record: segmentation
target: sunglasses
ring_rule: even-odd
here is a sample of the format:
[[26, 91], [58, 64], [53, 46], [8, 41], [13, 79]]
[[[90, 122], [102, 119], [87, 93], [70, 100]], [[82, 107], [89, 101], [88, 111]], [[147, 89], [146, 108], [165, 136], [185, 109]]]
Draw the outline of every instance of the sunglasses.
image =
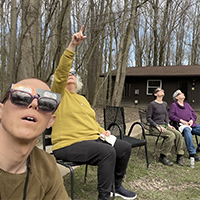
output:
[[175, 96], [177, 97], [182, 93], [179, 93]]
[[156, 90], [155, 90], [154, 94], [158, 93], [157, 92], [161, 91], [165, 92], [164, 91], [163, 89], [158, 89]]
[[70, 71], [69, 73], [72, 75], [76, 76], [77, 72], [75, 71]]
[[[60, 102], [60, 98], [61, 96], [60, 94], [49, 91], [36, 88], [33, 89], [37, 90], [34, 92], [39, 92], [37, 95], [33, 95], [30, 93], [29, 92], [15, 89], [10, 89], [3, 99], [1, 103], [5, 102], [5, 98], [6, 99], [10, 96], [11, 103], [17, 106], [26, 107], [28, 107], [36, 97], [38, 105], [39, 110], [43, 111], [44, 112], [49, 112], [54, 113], [56, 110]], [[55, 99], [58, 98], [58, 101]], [[24, 88], [26, 88], [25, 86]], [[29, 87], [28, 89], [30, 89]]]

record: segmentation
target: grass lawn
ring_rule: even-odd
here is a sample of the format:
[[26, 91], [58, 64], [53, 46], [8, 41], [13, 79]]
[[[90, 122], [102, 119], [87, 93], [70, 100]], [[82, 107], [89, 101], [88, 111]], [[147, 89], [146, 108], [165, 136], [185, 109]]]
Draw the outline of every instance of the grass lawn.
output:
[[[148, 145], [148, 151], [149, 155], [150, 163], [149, 169], [147, 171], [146, 164], [146, 159], [144, 151], [144, 147], [132, 149], [132, 153], [127, 170], [126, 176], [124, 179], [123, 185], [128, 189], [136, 192], [138, 200], [187, 200], [200, 200], [200, 180], [199, 176], [200, 172], [200, 162], [195, 162], [195, 168], [190, 168], [190, 161], [188, 157], [188, 153], [185, 145], [185, 151], [184, 160], [185, 166], [183, 167], [176, 165], [176, 153], [172, 150], [172, 156], [168, 158], [175, 163], [172, 167], [165, 166], [158, 162], [160, 141], [156, 150], [156, 161], [153, 156], [155, 137], [147, 137]], [[88, 170], [87, 181], [85, 185], [84, 178], [85, 166], [82, 166], [74, 170], [74, 196], [75, 200], [93, 200], [97, 199], [98, 194], [97, 189], [97, 167], [89, 166]], [[69, 195], [70, 195], [70, 176], [69, 174], [64, 177], [64, 182]], [[117, 196], [117, 200], [122, 198], [118, 197]], [[194, 141], [195, 147], [197, 143]]]
[[[146, 158], [144, 150], [144, 147], [132, 149], [132, 153], [127, 170], [126, 177], [124, 178], [123, 185], [128, 189], [136, 192], [137, 196], [136, 200], [200, 200], [200, 180], [199, 176], [200, 172], [200, 162], [195, 162], [195, 167], [190, 169], [190, 161], [188, 157], [188, 153], [185, 145], [184, 152], [184, 160], [185, 166], [181, 167], [176, 164], [176, 153], [172, 150], [172, 156], [168, 158], [175, 163], [172, 167], [165, 166], [158, 162], [159, 152], [159, 148], [161, 144], [161, 141], [159, 141], [156, 151], [155, 161], [153, 154], [155, 141], [155, 137], [147, 137], [148, 147], [148, 151], [150, 163], [149, 169], [147, 171], [146, 164]], [[74, 170], [74, 196], [75, 200], [96, 200], [98, 195], [97, 188], [97, 167], [89, 166], [88, 167], [87, 181], [85, 185], [84, 180], [85, 166], [81, 166]], [[133, 121], [139, 118], [137, 109], [131, 108], [125, 108], [125, 114], [126, 122]], [[101, 107], [95, 109], [97, 116], [98, 122], [103, 126], [103, 111]], [[64, 178], [64, 182], [67, 191], [70, 196], [70, 174], [67, 174]], [[197, 123], [200, 124], [200, 112], [196, 110], [197, 118]], [[37, 144], [42, 144], [42, 137], [40, 137]], [[195, 137], [193, 136], [194, 143], [196, 147]], [[116, 200], [120, 200], [121, 198], [117, 196]]]

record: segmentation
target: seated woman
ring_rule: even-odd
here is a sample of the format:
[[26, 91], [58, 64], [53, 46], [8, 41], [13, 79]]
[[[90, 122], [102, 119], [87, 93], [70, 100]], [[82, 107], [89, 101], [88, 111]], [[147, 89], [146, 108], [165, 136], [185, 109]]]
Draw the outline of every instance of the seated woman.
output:
[[169, 125], [168, 115], [167, 110], [167, 104], [163, 99], [163, 98], [165, 94], [163, 89], [159, 88], [157, 88], [154, 92], [154, 94], [155, 100], [151, 102], [148, 106], [147, 117], [147, 121], [152, 125], [150, 128], [150, 133], [155, 135], [159, 135], [161, 130], [161, 135], [165, 137], [164, 143], [163, 144], [161, 148], [161, 151], [159, 159], [160, 162], [165, 165], [172, 166], [173, 164], [174, 163], [167, 159], [167, 156], [170, 155], [171, 150], [173, 145], [175, 144], [176, 149], [177, 153], [177, 159], [176, 161], [178, 165], [183, 166], [184, 166], [183, 160], [182, 157], [184, 153], [183, 148], [183, 141], [181, 133], [174, 128], [173, 126]]
[[76, 93], [78, 88], [80, 90], [80, 78], [73, 69], [69, 70], [71, 68], [75, 52], [74, 51], [75, 47], [79, 45], [85, 37], [82, 33], [84, 25], [79, 32], [73, 35], [72, 40], [60, 60], [59, 65], [54, 74], [54, 81], [52, 87], [52, 91], [56, 91], [62, 94], [60, 106], [55, 114], [57, 118], [52, 131], [53, 154], [59, 159], [75, 162], [80, 162], [98, 166], [98, 200], [109, 200], [111, 195], [112, 197], [111, 188], [113, 184], [113, 178], [115, 181], [115, 195], [123, 198], [124, 199], [135, 199], [137, 195], [133, 192], [126, 190], [122, 185], [122, 181], [125, 174], [131, 152], [131, 148], [130, 144], [122, 140], [117, 140], [113, 146], [99, 139], [100, 133], [110, 137], [110, 131], [106, 131], [97, 123], [94, 112], [86, 98]]
[[186, 125], [182, 132], [183, 132], [184, 137], [188, 152], [189, 152], [189, 158], [192, 157], [196, 158], [195, 159], [195, 161], [200, 161], [200, 157], [196, 154], [196, 152], [200, 152], [200, 144], [198, 145], [197, 150], [195, 148], [193, 143], [192, 134], [193, 133], [200, 136], [200, 125], [199, 125], [195, 122], [197, 118], [195, 111], [192, 108], [189, 104], [184, 102], [185, 98], [185, 95], [179, 90], [178, 90], [174, 92], [173, 97], [173, 98], [175, 102], [171, 105], [169, 113], [169, 119], [182, 124], [185, 125]]

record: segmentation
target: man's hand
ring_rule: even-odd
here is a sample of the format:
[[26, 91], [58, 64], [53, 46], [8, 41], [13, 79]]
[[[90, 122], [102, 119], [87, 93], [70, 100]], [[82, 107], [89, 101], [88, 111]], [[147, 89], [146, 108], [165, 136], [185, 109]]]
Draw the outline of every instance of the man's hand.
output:
[[72, 37], [72, 39], [68, 47], [68, 48], [70, 51], [74, 51], [74, 49], [87, 37], [82, 35], [84, 34], [82, 34], [84, 29], [84, 25], [83, 25], [80, 30], [79, 32], [75, 33]]

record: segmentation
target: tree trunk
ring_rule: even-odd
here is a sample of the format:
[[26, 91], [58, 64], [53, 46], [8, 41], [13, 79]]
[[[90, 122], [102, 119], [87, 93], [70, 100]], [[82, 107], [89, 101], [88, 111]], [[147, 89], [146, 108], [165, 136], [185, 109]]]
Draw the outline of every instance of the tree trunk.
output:
[[[87, 88], [88, 88], [87, 93], [87, 98], [91, 105], [93, 103], [95, 93], [94, 89], [94, 85], [96, 81], [97, 77], [96, 78], [97, 73], [99, 52], [99, 48], [96, 44], [96, 42], [98, 39], [98, 33], [99, 29], [98, 25], [99, 25], [95, 16], [96, 12], [95, 11], [95, 5], [93, 1], [94, 0], [90, 0], [91, 17], [91, 21], [90, 25], [91, 29], [90, 31], [91, 35], [90, 41], [91, 39], [91, 44], [93, 44], [94, 45], [90, 47], [95, 50], [93, 51], [91, 51], [91, 57], [88, 64], [88, 71]], [[94, 46], [96, 47], [93, 47]]]
[[168, 11], [169, 5], [171, 2], [171, 0], [167, 0], [165, 9], [162, 22], [161, 31], [161, 39], [160, 44], [159, 59], [159, 66], [163, 66], [164, 62], [165, 48], [166, 44], [166, 40], [167, 40], [166, 36], [168, 21], [167, 22], [168, 15]]
[[158, 35], [157, 31], [158, 15], [158, 4], [159, 0], [156, 0], [156, 3], [151, 6], [153, 6], [154, 14], [153, 26], [154, 40], [154, 49], [153, 56], [154, 54], [153, 59], [153, 66], [157, 66], [158, 56]]
[[[125, 10], [124, 15], [124, 21], [122, 31], [123, 34], [120, 42], [121, 42], [119, 53], [119, 60], [117, 68], [117, 73], [116, 78], [113, 95], [112, 104], [114, 106], [119, 106], [121, 102], [124, 85], [125, 78], [126, 74], [126, 68], [131, 42], [133, 30], [134, 28], [136, 12], [137, 0], [134, 0], [132, 1], [130, 18], [127, 28], [125, 28], [125, 25], [128, 12]], [[125, 6], [126, 6], [128, 2], [125, 0]]]
[[36, 37], [37, 32], [36, 32], [38, 24], [38, 18], [39, 12], [38, 14], [39, 8], [39, 0], [24, 0], [22, 6], [23, 10], [22, 15], [22, 37], [21, 52], [20, 63], [18, 67], [17, 75], [17, 79], [18, 81], [25, 78], [35, 77], [36, 75], [36, 71], [35, 73], [36, 68], [35, 57]]
[[17, 22], [17, 15], [16, 4], [16, 0], [11, 0], [11, 29], [9, 41], [9, 51], [8, 66], [7, 83], [7, 85], [11, 85], [14, 81], [14, 77], [13, 70], [15, 66], [15, 60], [16, 44], [16, 38]]
[[5, 89], [6, 91], [5, 85], [6, 75], [5, 71], [6, 65], [6, 49], [5, 32], [6, 27], [5, 24], [5, 19], [2, 17], [1, 16], [3, 16], [3, 6], [4, 2], [2, 1], [0, 5], [0, 15], [1, 28], [0, 32], [1, 46], [0, 48], [1, 52], [1, 66], [0, 64], [1, 68], [0, 67], [1, 71], [0, 86], [1, 87], [0, 94], [2, 98], [3, 96], [4, 94], [5, 96]]

